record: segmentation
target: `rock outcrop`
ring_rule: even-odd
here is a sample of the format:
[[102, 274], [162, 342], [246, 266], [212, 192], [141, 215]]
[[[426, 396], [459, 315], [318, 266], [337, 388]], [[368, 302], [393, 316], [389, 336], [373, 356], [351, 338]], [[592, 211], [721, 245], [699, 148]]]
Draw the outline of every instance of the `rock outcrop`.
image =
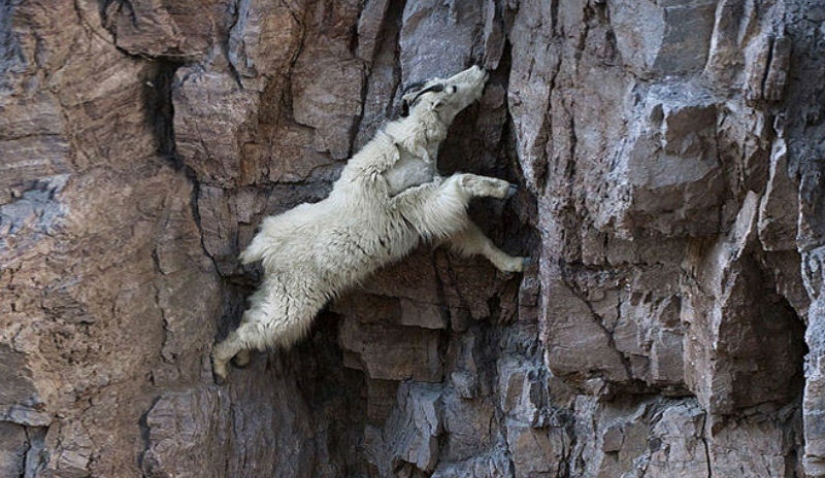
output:
[[[710, 477], [825, 477], [825, 89], [825, 7], [815, 0], [627, 0], [547, 1], [257, 0], [5, 0], [0, 9], [0, 476], [43, 477]], [[477, 202], [470, 213], [505, 251], [534, 257], [537, 264], [523, 275], [503, 275], [481, 259], [465, 259], [426, 246], [329, 305], [307, 340], [293, 350], [255, 354], [249, 368], [232, 370], [228, 385], [214, 385], [208, 357], [213, 343], [236, 324], [260, 273], [236, 260], [261, 218], [325, 196], [347, 157], [365, 143], [397, 109], [403, 86], [476, 63], [492, 71], [483, 99], [459, 116], [439, 157], [442, 173], [459, 170], [497, 176], [524, 186], [511, 200]]]

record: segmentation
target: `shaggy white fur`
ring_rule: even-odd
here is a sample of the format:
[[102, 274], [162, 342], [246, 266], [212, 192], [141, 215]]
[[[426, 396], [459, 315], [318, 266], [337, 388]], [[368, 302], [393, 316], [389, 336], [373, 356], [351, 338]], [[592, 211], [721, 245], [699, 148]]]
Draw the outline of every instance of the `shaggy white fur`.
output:
[[503, 180], [469, 174], [457, 174], [445, 178], [436, 174], [435, 161], [439, 145], [445, 139], [449, 125], [458, 113], [480, 97], [488, 76], [481, 68], [474, 66], [446, 80], [435, 79], [406, 94], [403, 100], [409, 108], [409, 115], [388, 125], [358, 153], [350, 159], [328, 198], [315, 204], [303, 204], [282, 214], [265, 218], [258, 233], [240, 257], [244, 264], [262, 260], [264, 279], [260, 287], [250, 298], [251, 307], [245, 312], [239, 327], [215, 347], [212, 354], [214, 374], [222, 381], [227, 373], [227, 364], [234, 356], [239, 366], [248, 361], [248, 350], [269, 347], [289, 347], [305, 336], [315, 316], [327, 302], [380, 267], [404, 257], [424, 241], [448, 242], [460, 253], [484, 255], [501, 271], [516, 272], [523, 270], [524, 258], [508, 256], [496, 247], [469, 219], [466, 209], [471, 198], [478, 196], [505, 198], [515, 192], [515, 187]]

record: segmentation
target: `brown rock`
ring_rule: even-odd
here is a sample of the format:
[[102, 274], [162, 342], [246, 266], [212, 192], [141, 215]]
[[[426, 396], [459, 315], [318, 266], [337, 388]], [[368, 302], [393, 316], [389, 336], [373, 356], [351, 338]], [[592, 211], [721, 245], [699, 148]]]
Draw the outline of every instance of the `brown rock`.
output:
[[399, 381], [410, 379], [426, 382], [441, 382], [443, 375], [443, 366], [439, 348], [439, 332], [425, 329], [397, 327], [379, 324], [359, 324], [351, 320], [343, 320], [340, 332], [340, 342], [345, 354], [345, 365], [364, 371], [370, 379], [394, 380]]
[[[143, 0], [127, 3], [115, 2], [109, 3], [104, 10], [104, 24], [112, 34], [118, 46], [133, 55], [145, 55], [151, 57], [167, 57], [182, 61], [200, 60], [206, 51], [226, 33], [230, 18], [231, 3], [225, 0], [186, 3], [161, 0]], [[199, 15], [190, 14], [194, 9], [198, 9]]]
[[[141, 459], [142, 467], [147, 474], [154, 476], [168, 475], [183, 476], [220, 476], [224, 470], [207, 470], [202, 467], [202, 463], [207, 463], [210, 457], [221, 452], [228, 433], [226, 421], [207, 420], [206, 417], [222, 415], [222, 409], [228, 406], [228, 397], [224, 394], [217, 394], [207, 389], [201, 390], [165, 395], [153, 404], [146, 417], [148, 447]], [[180, 447], [180, 443], [185, 443], [185, 448]]]
[[609, 329], [581, 297], [560, 281], [555, 281], [547, 291], [554, 299], [553, 307], [548, 310], [548, 315], [542, 318], [545, 327], [543, 340], [546, 348], [545, 357], [548, 366], [555, 375], [578, 382], [594, 377], [602, 377], [608, 380], [619, 381], [630, 379], [631, 372], [627, 367], [626, 358], [617, 350]]
[[703, 410], [694, 402], [685, 402], [668, 408], [663, 411], [661, 418], [653, 427], [652, 431], [656, 437], [651, 444], [651, 453], [648, 468], [648, 476], [655, 477], [693, 477], [704, 476], [707, 472], [709, 458], [707, 454], [706, 443], [703, 438], [706, 418]]
[[211, 72], [195, 67], [185, 67], [177, 71], [172, 96], [175, 112], [174, 121], [175, 139], [178, 152], [197, 175], [200, 181], [221, 186], [232, 186], [251, 182], [256, 176], [249, 177], [242, 172], [255, 169], [244, 167], [242, 162], [245, 158], [242, 148], [243, 144], [233, 138], [240, 136], [249, 137], [258, 112], [257, 95], [240, 89], [235, 79], [228, 73]]
[[295, 121], [299, 124], [313, 128], [315, 132], [313, 147], [320, 152], [329, 152], [334, 159], [346, 159], [350, 156], [351, 139], [355, 132], [356, 122], [361, 114], [361, 94], [363, 81], [362, 64], [355, 60], [340, 60], [341, 56], [346, 54], [346, 50], [327, 50], [336, 47], [323, 44], [307, 47], [306, 53], [299, 58], [294, 71], [295, 81], [292, 92], [294, 100], [293, 113]]
[[[33, 477], [244, 476], [322, 477], [365, 476], [443, 477], [578, 476], [594, 477], [825, 476], [825, 304], [825, 228], [823, 88], [822, 7], [809, 0], [758, 2], [692, 0], [556, 2], [546, 0], [285, 2], [140, 0], [109, 2], [31, 0], [3, 3], [0, 22], [0, 475]], [[226, 386], [212, 384], [209, 347], [234, 327], [257, 280], [257, 265], [241, 267], [236, 259], [262, 217], [326, 196], [344, 160], [395, 115], [403, 88], [418, 80], [452, 73], [472, 63], [484, 65], [492, 74], [482, 100], [459, 116], [439, 156], [442, 172], [469, 171], [505, 178], [521, 187], [510, 201], [478, 201], [470, 213], [501, 248], [537, 259], [527, 273], [505, 277], [479, 258], [460, 258], [428, 245], [335, 300], [296, 348], [255, 353], [247, 369], [234, 369]]]
[[526, 424], [508, 420], [507, 427], [508, 446], [513, 458], [514, 476], [521, 478], [541, 476], [552, 476], [558, 473], [559, 468], [563, 466], [566, 450], [569, 444], [563, 431], [558, 429], [534, 429]]

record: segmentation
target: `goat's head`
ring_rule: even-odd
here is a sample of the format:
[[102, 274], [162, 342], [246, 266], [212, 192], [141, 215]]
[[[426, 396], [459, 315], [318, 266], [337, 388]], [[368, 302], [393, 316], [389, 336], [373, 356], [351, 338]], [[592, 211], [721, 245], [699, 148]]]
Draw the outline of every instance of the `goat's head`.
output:
[[474, 66], [447, 79], [436, 78], [422, 83], [416, 83], [408, 86], [402, 98], [401, 115], [406, 116], [416, 109], [421, 108], [436, 112], [441, 120], [446, 124], [450, 124], [458, 113], [475, 101], [480, 98], [485, 84], [488, 78], [488, 73], [478, 66]]

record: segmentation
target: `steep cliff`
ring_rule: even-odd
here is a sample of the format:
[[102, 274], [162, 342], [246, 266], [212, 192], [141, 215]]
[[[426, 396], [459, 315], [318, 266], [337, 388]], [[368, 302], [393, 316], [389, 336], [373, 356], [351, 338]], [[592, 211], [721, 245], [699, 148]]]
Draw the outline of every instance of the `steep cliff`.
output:
[[[0, 476], [35, 477], [454, 477], [825, 477], [825, 54], [825, 8], [818, 0], [490, 0], [466, 1], [345, 0], [0, 0]], [[236, 261], [263, 216], [324, 197], [344, 163], [396, 110], [404, 84], [451, 73], [475, 62], [492, 71], [484, 98], [459, 117], [438, 160], [443, 174], [459, 170], [497, 176], [524, 186], [512, 200], [477, 202], [470, 213], [505, 251], [539, 259], [524, 275], [503, 275], [481, 259], [465, 259], [425, 247], [335, 302], [318, 319], [311, 337], [294, 350], [257, 354], [248, 368], [232, 370], [228, 385], [214, 385], [208, 356], [213, 343], [236, 324], [260, 273]]]

